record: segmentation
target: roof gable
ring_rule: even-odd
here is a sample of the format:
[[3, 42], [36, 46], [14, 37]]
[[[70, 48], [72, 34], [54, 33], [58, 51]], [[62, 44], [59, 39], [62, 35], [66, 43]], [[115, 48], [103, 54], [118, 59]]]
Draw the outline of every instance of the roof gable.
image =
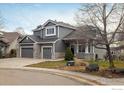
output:
[[84, 26], [77, 28], [77, 30], [72, 32], [66, 36], [65, 35], [64, 40], [73, 39], [94, 39], [96, 36], [96, 29], [95, 31], [94, 27], [89, 27]]
[[45, 27], [48, 26], [52, 26], [57, 24], [50, 22], [49, 21], [46, 25], [45, 23]]
[[42, 25], [43, 27], [52, 25], [56, 25], [58, 24], [54, 21], [52, 20], [48, 20]]
[[35, 41], [31, 38], [27, 36], [26, 36], [18, 43], [35, 43]]

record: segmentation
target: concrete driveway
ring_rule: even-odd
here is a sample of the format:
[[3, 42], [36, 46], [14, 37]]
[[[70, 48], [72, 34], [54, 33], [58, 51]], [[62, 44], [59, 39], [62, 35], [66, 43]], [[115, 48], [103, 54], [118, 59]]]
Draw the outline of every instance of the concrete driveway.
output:
[[17, 68], [24, 67], [26, 65], [37, 63], [45, 61], [41, 59], [24, 58], [6, 58], [4, 59], [0, 59], [0, 68]]

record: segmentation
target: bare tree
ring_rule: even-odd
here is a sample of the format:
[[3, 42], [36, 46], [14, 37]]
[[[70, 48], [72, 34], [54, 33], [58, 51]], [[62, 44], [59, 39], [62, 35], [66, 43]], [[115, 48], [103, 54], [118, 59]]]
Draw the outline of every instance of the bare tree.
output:
[[0, 10], [0, 30], [4, 28], [4, 19]]
[[26, 35], [26, 34], [23, 28], [22, 27], [18, 27], [13, 31], [20, 33], [22, 35]]
[[[116, 34], [119, 30], [119, 29], [124, 21], [124, 4], [109, 4], [103, 3], [101, 4], [97, 3], [99, 4], [93, 3], [95, 4], [83, 4], [79, 10], [80, 11], [76, 14], [76, 18], [79, 25], [84, 25], [84, 24], [88, 26], [90, 25], [94, 26], [97, 30], [98, 31], [99, 39], [97, 38], [95, 39], [97, 43], [95, 44], [97, 48], [97, 45], [98, 47], [106, 50], [107, 51], [108, 59], [110, 64], [110, 68], [114, 68], [114, 65], [112, 57], [111, 48], [110, 50], [111, 44], [113, 44], [115, 42], [115, 38]], [[100, 45], [106, 46], [104, 47], [99, 47], [99, 44]]]

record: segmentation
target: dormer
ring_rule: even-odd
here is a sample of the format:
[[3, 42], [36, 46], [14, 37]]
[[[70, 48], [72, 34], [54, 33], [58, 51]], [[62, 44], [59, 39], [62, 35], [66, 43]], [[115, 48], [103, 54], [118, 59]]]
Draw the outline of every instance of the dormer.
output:
[[56, 26], [48, 26], [46, 27], [45, 28], [45, 36], [55, 36], [57, 34], [56, 31]]
[[58, 38], [62, 38], [63, 37], [74, 30], [75, 30], [75, 27], [70, 25], [70, 24], [65, 23], [51, 20], [47, 20], [44, 24], [39, 26], [34, 30], [32, 31], [34, 31], [34, 35], [37, 36], [39, 36], [44, 39]]

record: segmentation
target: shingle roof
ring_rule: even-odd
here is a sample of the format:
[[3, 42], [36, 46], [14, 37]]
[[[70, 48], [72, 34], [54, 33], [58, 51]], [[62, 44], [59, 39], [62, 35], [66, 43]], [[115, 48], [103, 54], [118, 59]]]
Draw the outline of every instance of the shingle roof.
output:
[[58, 21], [49, 20], [57, 24], [58, 25], [67, 27], [75, 29], [76, 28], [72, 25], [64, 22]]
[[4, 34], [2, 36], [4, 37], [0, 39], [2, 40], [2, 41], [6, 43], [10, 43], [14, 41], [16, 38], [20, 36], [21, 35], [17, 32], [6, 32], [0, 31], [0, 32]]
[[54, 21], [49, 19], [50, 20], [46, 20], [48, 21], [46, 22], [42, 25], [38, 25], [37, 28], [33, 29], [33, 31], [41, 30], [46, 23], [51, 22], [57, 25], [70, 28], [72, 29], [76, 29], [75, 28], [74, 26], [67, 23], [62, 22], [58, 21]]
[[93, 39], [96, 37], [96, 29], [94, 27], [90, 26], [89, 27], [85, 26], [80, 26], [82, 27], [77, 27], [77, 30], [76, 30], [72, 32], [68, 35], [64, 37], [64, 40], [75, 39], [84, 39], [88, 38]]

